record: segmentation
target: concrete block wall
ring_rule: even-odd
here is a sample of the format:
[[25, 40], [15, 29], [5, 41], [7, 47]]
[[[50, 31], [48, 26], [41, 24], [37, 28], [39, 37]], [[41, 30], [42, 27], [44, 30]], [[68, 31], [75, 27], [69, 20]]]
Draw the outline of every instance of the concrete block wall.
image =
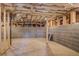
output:
[[12, 26], [11, 31], [11, 38], [45, 38], [45, 27], [23, 27], [19, 26], [21, 27], [17, 26], [17, 27]]
[[53, 29], [51, 29], [53, 34], [53, 41], [57, 42], [70, 48], [74, 50], [79, 52], [79, 24], [70, 24], [68, 25], [63, 25]]

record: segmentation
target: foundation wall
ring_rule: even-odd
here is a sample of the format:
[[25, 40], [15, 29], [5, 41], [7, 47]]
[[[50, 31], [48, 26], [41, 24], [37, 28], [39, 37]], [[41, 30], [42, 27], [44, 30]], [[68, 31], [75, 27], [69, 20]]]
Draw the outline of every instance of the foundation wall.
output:
[[[53, 34], [53, 41], [57, 42], [70, 48], [79, 52], [79, 24], [70, 24], [68, 25], [63, 25], [56, 28], [50, 29], [49, 28], [49, 33], [51, 33]], [[50, 31], [51, 31], [52, 32], [50, 32]]]
[[11, 38], [45, 38], [46, 30], [45, 32], [45, 27], [19, 27], [21, 26], [16, 27], [12, 26], [11, 31]]

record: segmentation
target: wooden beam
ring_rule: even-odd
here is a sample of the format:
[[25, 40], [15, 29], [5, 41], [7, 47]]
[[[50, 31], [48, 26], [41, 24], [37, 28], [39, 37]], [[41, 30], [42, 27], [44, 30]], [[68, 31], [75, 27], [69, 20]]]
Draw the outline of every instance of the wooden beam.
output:
[[4, 19], [4, 40], [6, 40], [6, 33], [7, 35], [6, 30], [7, 30], [6, 27], [6, 10], [4, 8], [4, 17], [3, 15]]
[[10, 12], [8, 10], [7, 15], [7, 34], [9, 43], [10, 45]]
[[1, 41], [1, 23], [2, 25], [1, 20], [1, 2], [0, 5], [0, 43]]
[[36, 21], [40, 21], [39, 20], [41, 16], [39, 14], [36, 19]]
[[25, 10], [17, 10], [13, 13], [21, 13], [19, 12], [24, 13], [29, 14], [27, 13], [34, 15], [42, 15], [43, 16], [44, 15], [49, 16], [55, 14], [53, 13], [45, 13], [33, 12], [32, 13]]
[[66, 16], [63, 15], [63, 25], [65, 25], [67, 24], [66, 21], [67, 23]]
[[41, 17], [37, 20], [40, 21], [42, 17], [43, 16], [39, 16]]
[[46, 42], [48, 45], [48, 20], [49, 19], [45, 18], [46, 22]]
[[35, 15], [35, 18], [32, 20], [35, 21], [38, 15]]
[[44, 21], [46, 16], [43, 15], [40, 20], [40, 21]]
[[33, 14], [31, 20], [33, 21], [35, 17]]
[[76, 23], [76, 11], [71, 11], [70, 14], [71, 22], [72, 24]]

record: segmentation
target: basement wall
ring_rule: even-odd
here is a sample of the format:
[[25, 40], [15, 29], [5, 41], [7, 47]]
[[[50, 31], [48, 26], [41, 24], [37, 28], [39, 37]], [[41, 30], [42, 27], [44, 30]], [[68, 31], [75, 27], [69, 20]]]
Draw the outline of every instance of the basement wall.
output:
[[79, 24], [69, 24], [67, 25], [58, 26], [58, 27], [52, 29], [52, 28], [49, 29], [49, 33], [53, 34], [53, 41], [54, 41], [61, 44], [66, 46], [74, 50], [79, 52]]
[[19, 26], [16, 27], [12, 26], [11, 29], [11, 38], [45, 38], [45, 27], [25, 27], [27, 26], [23, 27]]

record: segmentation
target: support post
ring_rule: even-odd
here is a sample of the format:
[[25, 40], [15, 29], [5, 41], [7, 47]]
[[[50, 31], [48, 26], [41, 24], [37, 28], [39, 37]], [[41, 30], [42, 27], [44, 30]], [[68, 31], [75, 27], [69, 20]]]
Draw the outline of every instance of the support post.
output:
[[53, 27], [54, 29], [56, 25], [55, 24], [55, 20], [53, 20]]
[[6, 40], [6, 29], [7, 31], [6, 24], [6, 10], [4, 8], [4, 40]]
[[45, 21], [46, 19], [46, 42], [48, 45], [48, 21], [46, 17]]
[[76, 22], [76, 11], [72, 11], [70, 12], [71, 24], [77, 23]]
[[0, 5], [0, 43], [1, 41], [1, 3]]
[[66, 16], [64, 14], [63, 19], [63, 25], [66, 25], [67, 23]]
[[10, 14], [11, 13], [7, 12], [7, 32], [9, 44], [10, 46]]
[[52, 19], [50, 22], [50, 27], [52, 27]]
[[57, 16], [57, 21], [56, 19], [57, 23], [57, 26], [60, 26], [60, 20]]

